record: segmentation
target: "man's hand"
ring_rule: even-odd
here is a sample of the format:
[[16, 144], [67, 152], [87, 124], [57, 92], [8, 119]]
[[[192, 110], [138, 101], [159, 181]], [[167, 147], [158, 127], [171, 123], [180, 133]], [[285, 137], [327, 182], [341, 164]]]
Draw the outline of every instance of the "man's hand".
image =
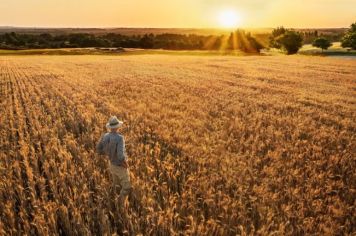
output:
[[124, 160], [121, 164], [121, 166], [127, 169], [129, 167], [127, 162]]

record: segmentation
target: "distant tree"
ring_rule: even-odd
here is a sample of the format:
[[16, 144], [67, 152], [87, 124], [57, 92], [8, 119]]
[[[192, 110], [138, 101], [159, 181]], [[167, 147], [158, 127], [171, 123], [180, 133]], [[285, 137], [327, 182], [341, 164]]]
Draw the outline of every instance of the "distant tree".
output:
[[47, 33], [43, 33], [39, 35], [39, 37], [46, 41], [50, 41], [54, 38], [53, 37], [51, 34]]
[[6, 44], [12, 46], [19, 47], [24, 45], [25, 43], [21, 36], [21, 35], [14, 33], [16, 32], [10, 32], [12, 33], [7, 33], [4, 35], [5, 43]]
[[235, 30], [237, 31], [231, 33], [228, 40], [228, 48], [231, 49], [235, 49], [240, 50], [244, 52], [251, 53], [259, 53], [261, 49], [265, 48], [264, 47], [256, 38], [252, 36], [250, 32], [246, 32], [243, 30]]
[[301, 33], [291, 30], [284, 29], [283, 27], [279, 27], [279, 28], [273, 30], [270, 39], [270, 47], [276, 48], [278, 49], [282, 49], [288, 53], [286, 54], [293, 54], [297, 53], [302, 46], [303, 44], [303, 37]]
[[249, 34], [248, 36], [247, 34], [247, 39], [249, 43], [250, 49], [252, 52], [256, 52], [260, 53], [261, 49], [262, 49], [266, 48], [254, 37], [253, 37]]
[[356, 22], [351, 25], [349, 30], [346, 33], [342, 39], [342, 47], [347, 48], [353, 48], [351, 49], [356, 50]]
[[332, 43], [327, 39], [323, 37], [318, 37], [320, 38], [316, 38], [312, 44], [315, 47], [323, 49], [321, 50], [324, 51], [322, 50], [327, 50], [331, 45], [332, 47]]
[[153, 48], [154, 44], [154, 35], [152, 34], [145, 34], [139, 41], [141, 49], [142, 48], [144, 48], [148, 49]]
[[282, 45], [277, 42], [276, 39], [282, 35], [286, 33], [287, 30], [282, 26], [280, 27], [278, 27], [272, 31], [269, 41], [269, 46], [273, 48], [281, 49]]
[[347, 48], [353, 48], [351, 49], [356, 50], [356, 32], [352, 32], [354, 33], [349, 33], [345, 35], [342, 39], [342, 47]]

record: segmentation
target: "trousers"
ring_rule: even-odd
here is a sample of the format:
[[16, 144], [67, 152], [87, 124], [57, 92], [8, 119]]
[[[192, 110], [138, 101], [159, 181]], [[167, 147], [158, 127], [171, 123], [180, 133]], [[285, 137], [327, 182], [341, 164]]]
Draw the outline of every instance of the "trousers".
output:
[[123, 198], [127, 196], [130, 192], [132, 188], [132, 186], [130, 180], [129, 170], [128, 169], [121, 166], [114, 165], [110, 164], [110, 171], [112, 175], [113, 181], [114, 186], [117, 188], [121, 186], [120, 194], [120, 198]]

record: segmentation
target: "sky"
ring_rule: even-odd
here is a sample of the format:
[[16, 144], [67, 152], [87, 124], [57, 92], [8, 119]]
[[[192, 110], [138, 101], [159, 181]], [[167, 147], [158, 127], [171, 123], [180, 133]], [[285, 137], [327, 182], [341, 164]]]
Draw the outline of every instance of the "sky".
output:
[[234, 15], [237, 27], [274, 27], [281, 26], [297, 28], [323, 28], [348, 27], [351, 23], [356, 21], [356, 0], [0, 0], [0, 26], [47, 27], [142, 27], [165, 28], [214, 28], [227, 26], [221, 22], [221, 16], [229, 12]]

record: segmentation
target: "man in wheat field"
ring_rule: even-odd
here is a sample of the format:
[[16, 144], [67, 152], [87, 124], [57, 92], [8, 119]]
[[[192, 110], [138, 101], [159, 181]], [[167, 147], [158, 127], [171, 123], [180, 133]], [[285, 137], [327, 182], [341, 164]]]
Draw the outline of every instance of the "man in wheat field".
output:
[[106, 125], [108, 132], [102, 136], [97, 146], [97, 153], [108, 156], [110, 160], [110, 171], [112, 175], [114, 183], [113, 183], [116, 188], [121, 186], [120, 197], [120, 202], [123, 203], [130, 192], [132, 187], [131, 185], [128, 167], [127, 161], [127, 157], [125, 151], [125, 144], [123, 136], [117, 132], [119, 127], [122, 126], [123, 122], [119, 120], [116, 116], [112, 116]]

